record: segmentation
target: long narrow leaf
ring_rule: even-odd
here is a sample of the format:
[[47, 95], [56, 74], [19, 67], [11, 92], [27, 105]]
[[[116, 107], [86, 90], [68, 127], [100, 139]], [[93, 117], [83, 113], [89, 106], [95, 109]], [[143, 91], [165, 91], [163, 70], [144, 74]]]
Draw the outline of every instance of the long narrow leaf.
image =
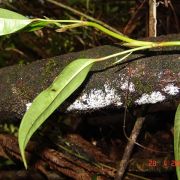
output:
[[71, 95], [82, 83], [86, 77], [91, 68], [95, 61], [94, 59], [78, 59], [69, 64], [60, 74], [49, 87], [38, 95], [34, 100], [28, 111], [25, 114], [20, 125], [18, 137], [19, 144], [20, 150], [25, 167], [27, 168], [27, 165], [25, 157], [25, 152], [24, 152], [27, 144], [33, 134], [41, 125], [52, 113], [55, 109]]
[[40, 18], [37, 22], [37, 20], [32, 23], [25, 28], [25, 31], [29, 31], [29, 32], [38, 30], [43, 28], [49, 24], [51, 23], [47, 21], [41, 21]]
[[12, 11], [5, 9], [0, 8], [0, 35], [5, 35], [16, 32], [17, 31], [25, 27], [33, 21], [33, 20], [26, 18], [28, 17], [22, 16], [22, 15]]
[[[174, 162], [180, 162], [180, 103], [177, 109], [175, 117], [174, 130], [174, 149], [175, 159], [176, 161]], [[178, 179], [180, 179], [180, 168], [177, 164], [176, 169]]]

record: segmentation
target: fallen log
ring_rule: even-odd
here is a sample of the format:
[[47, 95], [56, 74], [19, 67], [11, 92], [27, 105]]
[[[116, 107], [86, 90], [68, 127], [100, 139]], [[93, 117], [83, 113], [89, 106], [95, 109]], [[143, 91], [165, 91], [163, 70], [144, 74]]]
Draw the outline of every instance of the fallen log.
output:
[[[59, 109], [62, 112], [83, 112], [83, 113], [95, 111], [104, 108], [122, 108], [126, 102], [127, 106], [149, 104], [155, 104], [161, 102], [169, 102], [173, 100], [180, 100], [180, 95], [179, 91], [180, 87], [180, 47], [166, 47], [138, 52], [132, 55], [127, 59], [132, 62], [108, 68], [109, 63], [117, 59], [118, 58], [112, 59], [106, 62], [96, 64], [86, 80], [83, 84]], [[84, 51], [67, 54], [47, 59], [39, 60], [30, 64], [24, 65], [16, 65], [0, 69], [0, 117], [1, 121], [8, 118], [22, 118], [27, 108], [33, 100], [39, 93], [50, 85], [54, 79], [68, 63], [78, 58], [95, 58], [100, 57], [124, 50], [124, 47], [106, 46], [102, 46]], [[180, 34], [176, 35], [161, 36], [152, 40], [159, 41], [164, 41], [180, 39]], [[127, 92], [128, 94], [128, 102], [127, 99]]]

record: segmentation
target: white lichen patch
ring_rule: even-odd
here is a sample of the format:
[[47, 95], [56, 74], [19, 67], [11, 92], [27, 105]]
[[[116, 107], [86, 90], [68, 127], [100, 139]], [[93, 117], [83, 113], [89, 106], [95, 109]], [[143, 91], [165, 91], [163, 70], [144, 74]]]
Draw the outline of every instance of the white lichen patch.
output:
[[157, 75], [157, 76], [160, 80], [163, 76], [163, 72], [159, 72]]
[[123, 90], [129, 90], [129, 92], [134, 92], [135, 90], [135, 86], [132, 82], [128, 82], [126, 79], [123, 83], [121, 81], [121, 86], [119, 87]]
[[123, 90], [128, 90], [130, 92], [135, 92], [135, 85], [131, 82], [128, 81], [130, 80], [126, 77], [125, 76], [125, 75], [120, 74], [119, 76], [121, 77], [120, 82], [119, 81], [118, 79], [119, 84], [120, 84], [120, 89]]
[[162, 92], [156, 91], [152, 92], [149, 96], [149, 94], [144, 94], [146, 93], [142, 94], [142, 96], [140, 98], [135, 101], [135, 103], [139, 105], [146, 104], [154, 104], [158, 102], [160, 102], [164, 100], [165, 100], [165, 96], [160, 93]]
[[176, 86], [173, 85], [175, 84], [168, 84], [163, 90], [164, 92], [170, 95], [175, 95], [179, 93], [179, 90], [180, 88]]
[[33, 103], [27, 103], [26, 106], [26, 111], [29, 109], [32, 104]]
[[81, 97], [80, 97], [72, 104], [67, 108], [67, 111], [76, 110], [84, 110], [97, 109], [101, 108], [106, 107], [112, 104], [117, 106], [121, 106], [122, 105], [121, 98], [117, 93], [116, 89], [113, 88], [108, 85], [110, 84], [105, 84], [104, 86], [104, 90], [98, 89], [93, 89], [88, 93], [83, 94]]

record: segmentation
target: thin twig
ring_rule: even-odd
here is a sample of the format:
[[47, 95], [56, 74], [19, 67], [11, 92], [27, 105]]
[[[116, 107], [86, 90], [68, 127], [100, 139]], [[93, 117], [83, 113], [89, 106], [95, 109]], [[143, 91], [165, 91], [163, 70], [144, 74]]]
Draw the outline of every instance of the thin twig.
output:
[[130, 140], [127, 145], [124, 151], [124, 154], [121, 161], [120, 160], [118, 171], [117, 169], [117, 173], [115, 179], [116, 180], [121, 180], [123, 177], [125, 171], [128, 165], [128, 162], [130, 158], [131, 153], [135, 144], [137, 138], [139, 134], [145, 119], [144, 117], [138, 117], [136, 121], [130, 137], [129, 140]]
[[105, 27], [113, 31], [114, 32], [118, 33], [119, 34], [123, 34], [116, 29], [103, 22], [92, 17], [73, 8], [66, 5], [60, 2], [58, 2], [54, 0], [45, 0], [48, 2], [60, 7], [70, 11], [77, 15], [81, 16], [87, 19], [97, 23], [104, 26]]
[[157, 35], [157, 30], [156, 26], [157, 22], [157, 17], [156, 19], [157, 14], [156, 9], [157, 11], [156, 6], [156, 0], [149, 0], [149, 37], [156, 37]]
[[127, 35], [131, 34], [131, 32], [135, 29], [135, 25], [132, 29], [132, 26], [135, 22], [136, 21], [138, 20], [136, 18], [138, 14], [144, 6], [147, 0], [144, 0], [136, 10], [126, 25], [123, 30], [123, 33]]

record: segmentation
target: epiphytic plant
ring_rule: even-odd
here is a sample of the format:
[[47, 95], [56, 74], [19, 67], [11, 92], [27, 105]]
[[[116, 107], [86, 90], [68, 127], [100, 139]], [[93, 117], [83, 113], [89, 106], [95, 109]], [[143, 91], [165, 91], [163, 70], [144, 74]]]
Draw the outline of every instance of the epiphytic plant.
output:
[[[30, 31], [34, 31], [42, 28], [48, 25], [58, 27], [58, 32], [62, 32], [72, 28], [88, 26], [95, 28], [123, 42], [122, 45], [130, 48], [129, 49], [121, 52], [109, 55], [104, 57], [93, 59], [77, 59], [72, 62], [64, 68], [64, 69], [47, 89], [43, 91], [33, 100], [32, 104], [28, 110], [25, 114], [21, 122], [19, 130], [18, 138], [20, 150], [25, 167], [27, 168], [27, 164], [25, 156], [25, 148], [34, 132], [38, 129], [45, 120], [52, 114], [54, 110], [64, 102], [82, 83], [85, 79], [88, 73], [91, 69], [94, 64], [103, 61], [107, 60], [113, 57], [117, 57], [122, 56], [119, 60], [115, 61], [113, 65], [121, 62], [132, 53], [136, 51], [153, 48], [169, 46], [180, 46], [180, 41], [160, 42], [154, 42], [140, 41], [132, 39], [122, 34], [117, 33], [102, 26], [96, 23], [92, 22], [77, 20], [63, 20], [41, 19], [37, 18], [33, 19], [30, 19], [17, 13], [4, 9], [0, 8], [0, 36], [10, 34], [23, 29]], [[180, 160], [179, 146], [180, 138], [179, 133], [180, 109], [179, 107], [176, 114], [175, 127], [175, 154], [176, 160]], [[178, 178], [180, 178], [180, 170], [177, 169]]]

